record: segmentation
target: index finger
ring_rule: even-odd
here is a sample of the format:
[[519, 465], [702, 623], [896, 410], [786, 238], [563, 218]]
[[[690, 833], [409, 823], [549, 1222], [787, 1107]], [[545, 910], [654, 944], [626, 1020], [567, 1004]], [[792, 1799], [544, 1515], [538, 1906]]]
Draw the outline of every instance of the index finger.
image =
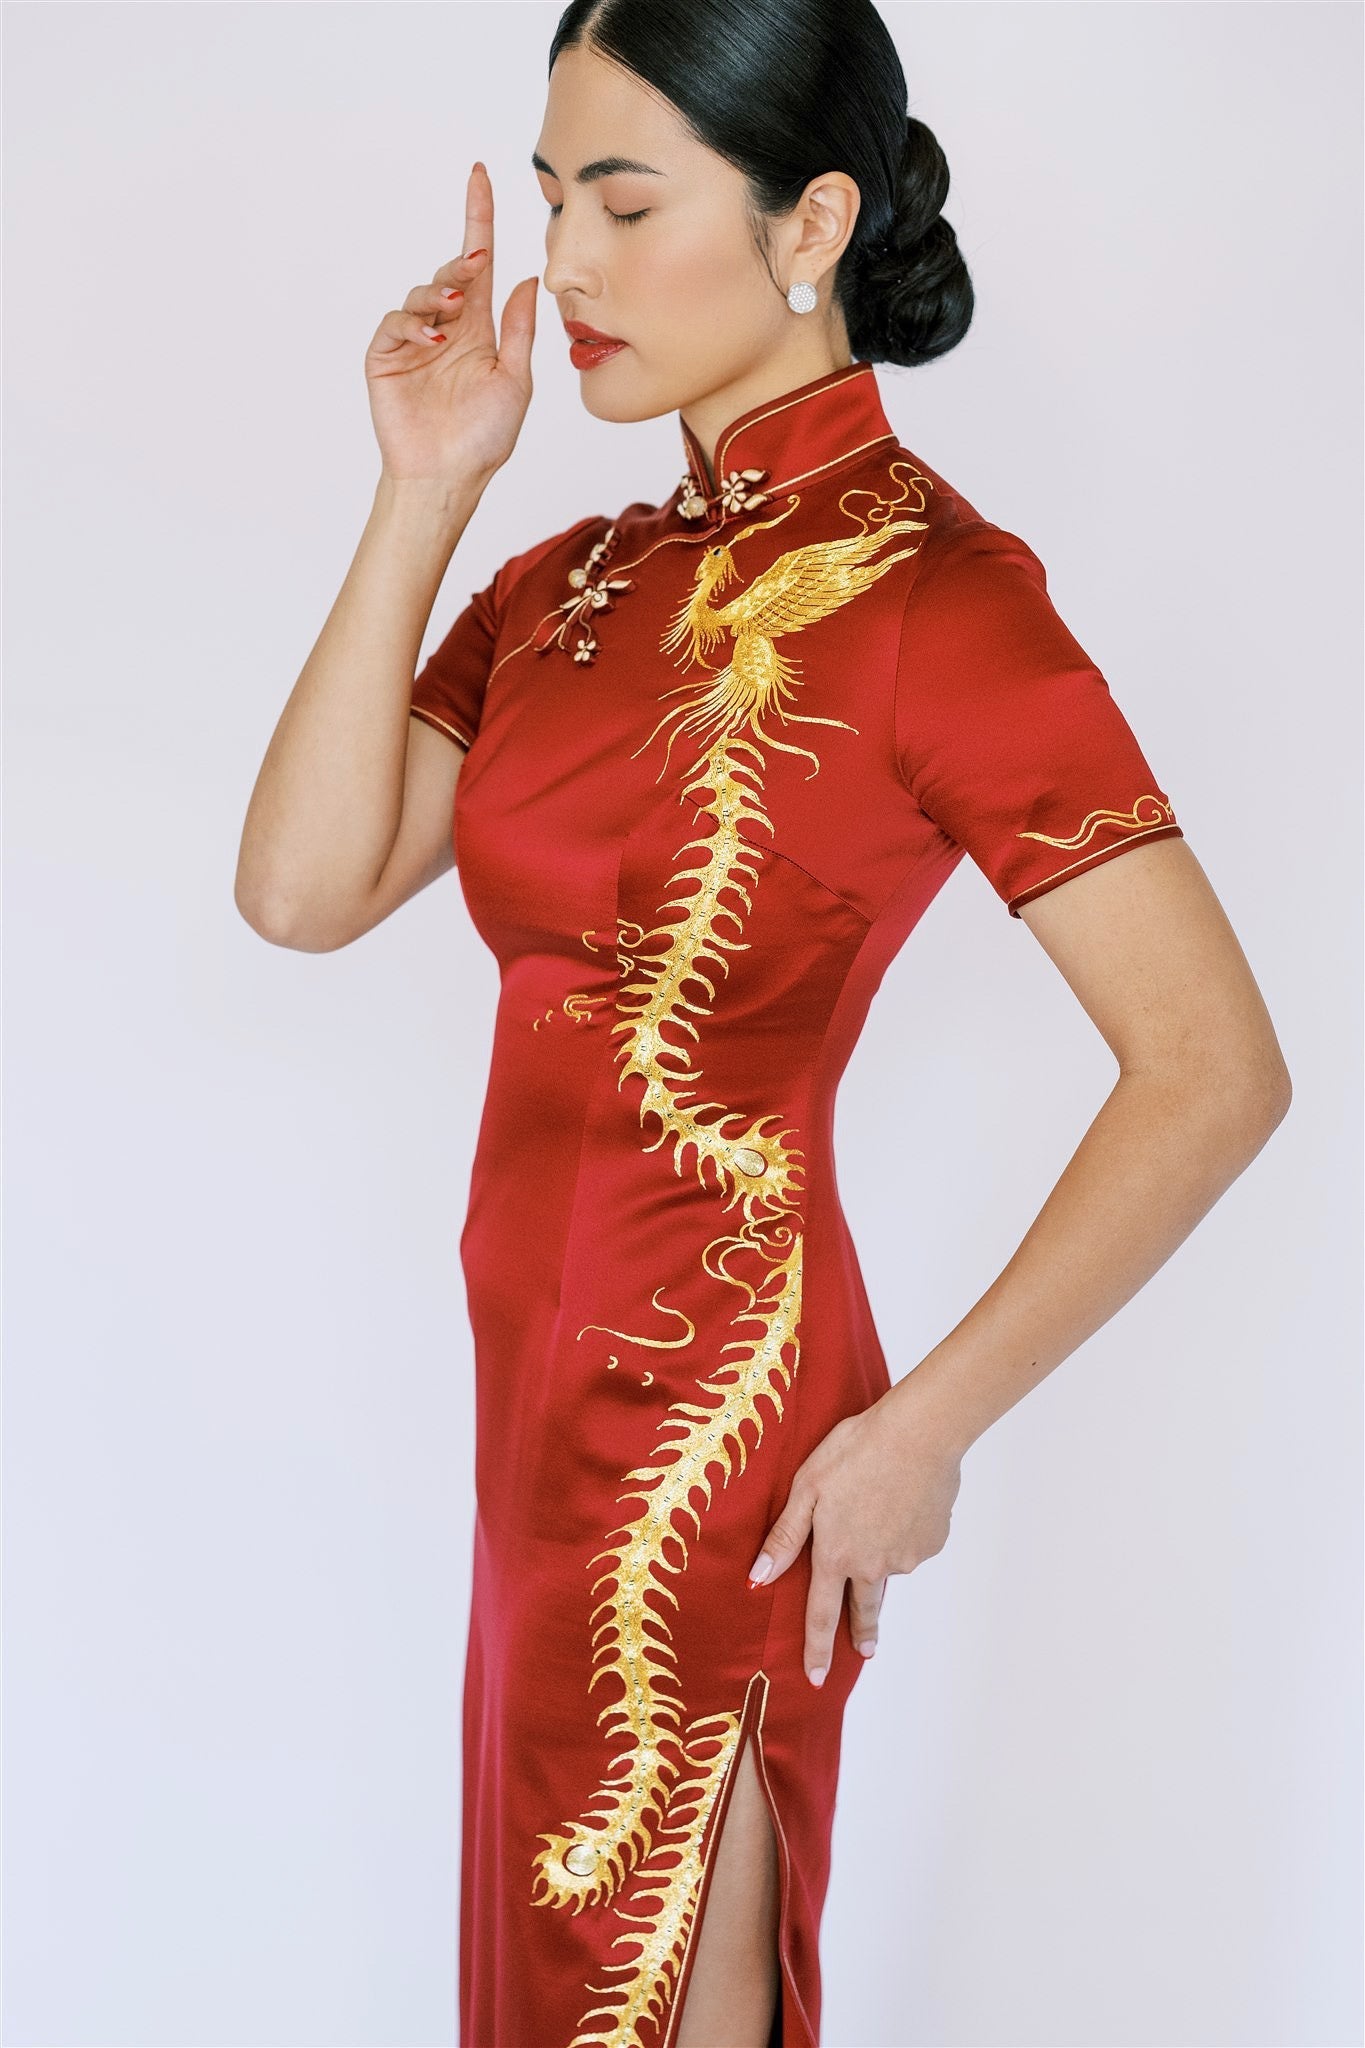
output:
[[485, 164], [479, 159], [472, 167], [467, 183], [464, 240], [462, 246], [465, 254], [481, 248], [489, 252], [490, 261], [486, 268], [490, 269], [493, 244], [494, 214], [491, 180]]
[[485, 166], [480, 162], [473, 165], [467, 189], [466, 212], [462, 254], [443, 263], [433, 275], [432, 286], [443, 289], [458, 284], [465, 290], [467, 299], [486, 299], [491, 311], [491, 283], [493, 224], [493, 206], [491, 184]]

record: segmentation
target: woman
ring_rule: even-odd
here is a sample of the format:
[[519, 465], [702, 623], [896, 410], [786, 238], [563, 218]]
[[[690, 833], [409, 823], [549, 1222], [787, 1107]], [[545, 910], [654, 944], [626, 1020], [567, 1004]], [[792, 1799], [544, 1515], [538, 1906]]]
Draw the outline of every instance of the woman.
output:
[[[949, 175], [933, 135], [912, 118], [893, 41], [868, 0], [574, 0], [558, 24], [535, 166], [549, 210], [546, 274], [592, 414], [619, 423], [678, 411], [684, 477], [669, 494], [537, 539], [474, 596], [412, 682], [436, 593], [486, 483], [511, 454], [528, 404], [536, 279], [518, 283], [494, 331], [492, 187], [482, 163], [468, 178], [465, 249], [381, 321], [365, 363], [384, 469], [356, 558], [271, 742], [246, 822], [236, 900], [256, 930], [281, 945], [326, 951], [356, 939], [458, 860], [469, 912], [500, 963], [501, 1001], [461, 1251], [477, 1351], [476, 1545], [466, 1673], [460, 2003], [464, 2047], [816, 2048], [822, 2003], [818, 1956], [843, 1708], [876, 1639], [885, 1583], [943, 1548], [967, 1446], [1139, 1290], [1265, 1142], [1289, 1103], [1288, 1074], [1245, 958], [1123, 713], [1049, 601], [1040, 561], [899, 442], [884, 413], [874, 364], [924, 364], [964, 336], [972, 286], [942, 209]], [[835, 1089], [885, 967], [964, 854], [1040, 942], [1118, 1058], [1121, 1076], [1006, 1271], [912, 1373], [891, 1384], [838, 1200], [831, 1140]]]

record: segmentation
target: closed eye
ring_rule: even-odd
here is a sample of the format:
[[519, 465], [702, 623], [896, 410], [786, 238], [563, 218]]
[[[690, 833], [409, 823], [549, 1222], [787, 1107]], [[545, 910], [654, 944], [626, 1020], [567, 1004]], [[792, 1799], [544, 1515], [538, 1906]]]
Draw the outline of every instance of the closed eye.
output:
[[[650, 210], [647, 208], [623, 215], [614, 213], [611, 209], [606, 208], [609, 218], [619, 224], [633, 224], [643, 219]], [[549, 209], [550, 218], [555, 218], [562, 210], [562, 205], [551, 205]]]

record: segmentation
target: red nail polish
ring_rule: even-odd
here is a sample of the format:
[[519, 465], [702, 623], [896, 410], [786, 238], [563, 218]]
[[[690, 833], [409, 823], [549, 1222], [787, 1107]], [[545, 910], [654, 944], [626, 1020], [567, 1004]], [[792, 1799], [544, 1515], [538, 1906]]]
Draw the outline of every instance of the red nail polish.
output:
[[480, 248], [467, 253], [465, 260], [469, 261], [488, 252], [485, 248]]

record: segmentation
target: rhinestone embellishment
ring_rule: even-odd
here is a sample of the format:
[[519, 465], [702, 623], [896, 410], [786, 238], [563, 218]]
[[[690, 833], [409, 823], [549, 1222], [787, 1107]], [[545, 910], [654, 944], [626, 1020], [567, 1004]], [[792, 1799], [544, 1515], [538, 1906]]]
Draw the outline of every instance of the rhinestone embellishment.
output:
[[[590, 622], [597, 613], [614, 609], [614, 597], [635, 589], [634, 579], [608, 576], [605, 566], [619, 542], [619, 530], [613, 523], [590, 550], [586, 563], [569, 571], [567, 579], [572, 592], [537, 629], [532, 644], [539, 654], [557, 646], [571, 652], [576, 663], [593, 662], [599, 647]], [[578, 637], [571, 649], [568, 635], [576, 629]]]

